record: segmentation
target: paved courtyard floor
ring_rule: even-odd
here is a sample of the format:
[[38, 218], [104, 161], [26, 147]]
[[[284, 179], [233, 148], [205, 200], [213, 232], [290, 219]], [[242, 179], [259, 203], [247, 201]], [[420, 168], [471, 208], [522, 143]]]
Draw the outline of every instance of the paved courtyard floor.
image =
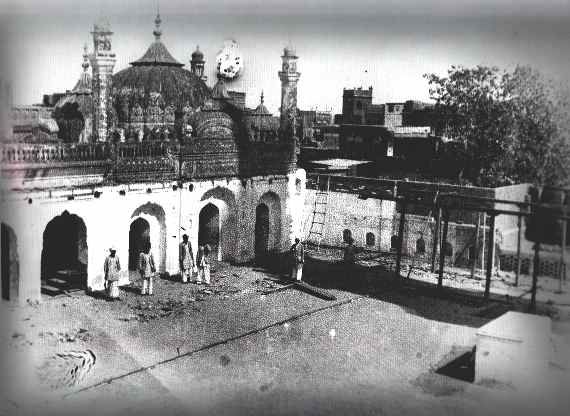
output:
[[[260, 267], [215, 264], [212, 285], [207, 287], [164, 279], [157, 280], [153, 297], [140, 297], [136, 283], [123, 289], [121, 302], [109, 302], [103, 296], [78, 294], [45, 299], [42, 303], [23, 306], [2, 305], [2, 363], [0, 369], [4, 375], [1, 402], [6, 414], [80, 415], [213, 414], [292, 415], [377, 414], [566, 414], [570, 404], [570, 313], [566, 307], [558, 308], [553, 316], [553, 350], [548, 379], [537, 379], [533, 389], [521, 391], [510, 385], [469, 383], [434, 373], [435, 369], [455, 354], [474, 346], [476, 329], [518, 305], [456, 296], [438, 297], [419, 288], [400, 288], [387, 277], [376, 274], [373, 282], [358, 275], [363, 285], [325, 285], [338, 299], [330, 302], [295, 289], [273, 291], [283, 285], [278, 276]], [[53, 356], [89, 349], [96, 355], [96, 363], [79, 384], [51, 389], [37, 380], [56, 379], [69, 370]], [[310, 276], [306, 278], [316, 284], [327, 276]]]

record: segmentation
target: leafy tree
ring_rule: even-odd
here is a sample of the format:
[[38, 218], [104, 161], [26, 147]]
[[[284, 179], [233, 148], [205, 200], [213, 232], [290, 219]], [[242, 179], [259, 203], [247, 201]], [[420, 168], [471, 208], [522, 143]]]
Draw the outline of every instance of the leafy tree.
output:
[[495, 67], [478, 66], [474, 68], [468, 68], [452, 66], [446, 78], [432, 74], [426, 75], [430, 88], [430, 95], [436, 102], [436, 108], [439, 131], [463, 144], [463, 151], [457, 154], [463, 166], [459, 177], [479, 186], [497, 186], [519, 182], [532, 182], [539, 185], [559, 185], [566, 179], [570, 152], [568, 146], [568, 94], [564, 94], [551, 83], [545, 81], [539, 73], [527, 67], [518, 67], [512, 72], [502, 71]]

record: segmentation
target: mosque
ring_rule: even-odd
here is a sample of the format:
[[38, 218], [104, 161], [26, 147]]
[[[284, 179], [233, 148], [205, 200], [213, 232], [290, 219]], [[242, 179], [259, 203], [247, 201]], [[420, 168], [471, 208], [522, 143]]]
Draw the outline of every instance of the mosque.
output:
[[93, 50], [84, 54], [83, 71], [75, 86], [55, 103], [51, 117], [57, 122], [58, 140], [44, 140], [31, 133], [24, 141], [9, 137], [1, 145], [2, 298], [24, 302], [66, 290], [103, 290], [103, 263], [110, 247], [115, 246], [123, 268], [122, 284], [131, 281], [140, 247], [149, 240], [160, 273], [178, 274], [178, 245], [183, 234], [188, 234], [193, 247], [207, 243], [211, 245], [218, 260], [241, 263], [287, 250], [294, 238], [301, 233], [306, 181], [305, 171], [297, 168], [297, 139], [294, 133], [298, 79], [296, 50], [289, 46], [283, 50], [281, 68], [278, 74], [282, 86], [280, 119], [274, 118], [261, 101], [255, 110], [246, 110], [228, 91], [223, 76], [210, 88], [206, 83], [204, 54], [198, 49], [192, 53], [189, 70], [171, 55], [161, 38], [161, 18], [155, 19], [154, 40], [144, 54], [124, 69], [115, 72], [116, 55], [113, 50], [113, 34], [108, 24], [95, 24], [92, 32]]

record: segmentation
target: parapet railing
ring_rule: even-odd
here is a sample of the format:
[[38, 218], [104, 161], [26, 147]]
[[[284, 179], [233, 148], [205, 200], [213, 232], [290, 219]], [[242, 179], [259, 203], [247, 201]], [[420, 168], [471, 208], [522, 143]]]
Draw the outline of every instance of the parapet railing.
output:
[[65, 162], [88, 161], [103, 161], [109, 159], [111, 152], [111, 145], [104, 143], [74, 144], [44, 144], [22, 143], [3, 143], [0, 147], [0, 161], [4, 164], [19, 164], [42, 163]]

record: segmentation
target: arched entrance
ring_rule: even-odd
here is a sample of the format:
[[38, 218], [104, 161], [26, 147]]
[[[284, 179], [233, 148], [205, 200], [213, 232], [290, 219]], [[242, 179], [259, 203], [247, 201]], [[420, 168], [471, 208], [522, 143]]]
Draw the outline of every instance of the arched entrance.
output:
[[1, 255], [1, 289], [2, 299], [7, 300], [14, 300], [18, 298], [19, 276], [19, 260], [17, 250], [17, 240], [16, 235], [12, 228], [1, 222], [1, 246], [2, 250]]
[[167, 248], [166, 225], [166, 217], [164, 209], [159, 204], [148, 202], [135, 210], [131, 216], [131, 222], [129, 230], [129, 271], [133, 271], [137, 270], [138, 264], [138, 259], [142, 248], [145, 243], [151, 242], [151, 251], [155, 260], [157, 272], [162, 273], [166, 271], [166, 258]]
[[255, 234], [255, 255], [257, 260], [263, 259], [267, 254], [269, 250], [269, 209], [267, 205], [262, 203], [257, 206], [256, 211]]
[[213, 203], [209, 203], [203, 207], [199, 215], [199, 223], [198, 244], [201, 245], [209, 244], [213, 252], [212, 259], [218, 259], [220, 236], [220, 221], [219, 210]]
[[150, 242], [150, 225], [148, 221], [142, 218], [137, 218], [131, 223], [129, 233], [129, 261], [128, 265], [129, 271], [136, 271], [138, 268], [138, 262], [139, 256], [146, 244]]
[[[273, 192], [266, 192], [261, 196], [256, 213], [256, 218], [260, 215], [260, 233], [262, 229], [268, 230], [266, 232], [266, 242], [263, 243], [266, 252], [278, 252], [282, 249], [281, 232], [281, 206], [279, 196]], [[256, 228], [255, 232], [256, 240], [256, 255], [257, 253], [257, 239], [258, 231], [256, 222]], [[263, 210], [263, 212], [257, 212], [257, 210]], [[267, 220], [267, 224], [263, 223]], [[260, 248], [262, 243], [261, 241], [260, 241]]]
[[70, 214], [67, 210], [49, 222], [44, 231], [41, 264], [42, 294], [55, 295], [74, 290], [82, 290], [86, 288], [87, 278], [87, 267], [88, 253], [86, 227], [84, 222], [79, 216]]

